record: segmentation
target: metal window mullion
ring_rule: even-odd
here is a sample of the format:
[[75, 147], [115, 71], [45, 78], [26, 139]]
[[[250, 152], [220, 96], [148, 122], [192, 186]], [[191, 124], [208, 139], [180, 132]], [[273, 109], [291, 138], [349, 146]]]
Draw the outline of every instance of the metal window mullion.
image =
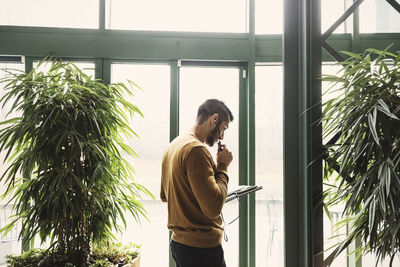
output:
[[[352, 42], [352, 52], [360, 53], [360, 30], [359, 23], [360, 25], [359, 7], [358, 7], [354, 10], [353, 15], [353, 23]], [[358, 0], [353, 0], [353, 2], [356, 2]]]
[[283, 104], [283, 164], [284, 186], [284, 267], [305, 266], [301, 260], [301, 255], [300, 251], [303, 241], [301, 238], [300, 229], [298, 225], [301, 219], [301, 212], [299, 203], [300, 195], [300, 189], [299, 160], [299, 152], [300, 152], [298, 136], [299, 128], [298, 112], [299, 108], [299, 90], [298, 90], [300, 78], [299, 71], [299, 55], [298, 51], [299, 37], [299, 30], [298, 25], [300, 4], [298, 0], [284, 0], [284, 23], [283, 46], [284, 79]]
[[306, 64], [308, 61], [308, 52], [309, 20], [309, 1], [300, 1], [299, 12], [299, 30], [300, 34], [299, 47], [299, 63], [298, 67], [299, 77], [299, 119], [299, 162], [300, 184], [300, 194], [299, 198], [301, 215], [300, 213], [300, 235], [303, 243], [301, 247], [301, 262], [306, 266], [312, 266], [312, 258], [311, 256], [312, 246], [311, 242], [312, 232], [309, 207], [311, 186], [308, 176], [307, 166], [308, 158], [308, 147], [307, 145], [309, 136], [308, 125], [309, 121], [307, 108], [309, 93], [307, 87], [307, 76], [309, 72], [308, 66]]
[[111, 82], [111, 70], [112, 60], [106, 59], [102, 59], [102, 81], [106, 84], [110, 84]]
[[[248, 146], [248, 103], [248, 79], [243, 75], [247, 76], [247, 69], [241, 66], [239, 74], [239, 112], [238, 116], [239, 126], [239, 153], [238, 157], [239, 165], [239, 185], [246, 185], [250, 183], [248, 179], [249, 175], [248, 163], [249, 159]], [[240, 213], [239, 222], [239, 266], [249, 266], [249, 254], [250, 240], [249, 231], [250, 223], [249, 216], [250, 200], [248, 195], [239, 199], [239, 215]]]
[[[255, 63], [249, 64], [248, 71], [248, 80], [249, 78], [248, 87], [249, 94], [248, 99], [248, 110], [249, 114], [248, 123], [248, 182], [249, 185], [255, 185]], [[249, 267], [256, 267], [256, 207], [255, 194], [251, 194], [249, 198], [249, 230], [249, 256], [250, 262]]]
[[197, 60], [199, 61], [182, 60], [180, 64], [184, 67], [212, 67], [210, 68], [218, 67], [229, 68], [233, 68], [237, 69], [239, 67], [243, 67], [247, 66], [246, 62], [241, 62], [221, 61], [213, 61], [207, 60], [203, 61]]
[[105, 23], [106, 7], [106, 0], [99, 0], [99, 28], [100, 30], [104, 30], [105, 28]]
[[179, 94], [180, 96], [179, 89], [179, 75], [180, 69], [177, 61], [174, 61], [170, 63], [170, 141], [171, 141], [176, 138], [179, 134]]
[[[361, 237], [358, 236], [350, 243], [346, 250], [347, 250], [347, 260], [346, 262], [348, 267], [362, 267], [362, 257], [357, 258], [357, 253], [353, 253], [354, 251], [362, 246], [362, 242]], [[346, 234], [348, 233], [351, 227], [348, 223], [346, 226]]]
[[[170, 120], [170, 134], [169, 138], [171, 142], [175, 138], [179, 135], [179, 98], [180, 94], [179, 82], [180, 68], [178, 65], [178, 61], [175, 60], [170, 63]], [[169, 267], [174, 267], [176, 266], [172, 256], [171, 251], [168, 246], [169, 256]], [[172, 232], [169, 230], [169, 241], [171, 238]]]
[[30, 72], [33, 68], [33, 66], [34, 58], [32, 57], [26, 56], [25, 59], [25, 71], [26, 73]]
[[103, 80], [103, 60], [101, 59], [95, 59], [95, 79]]
[[309, 33], [309, 38], [307, 46], [307, 61], [303, 63], [308, 67], [307, 80], [306, 86], [309, 96], [307, 107], [309, 111], [309, 118], [307, 126], [310, 135], [308, 141], [308, 159], [307, 163], [308, 173], [307, 179], [311, 182], [311, 188], [309, 196], [310, 201], [308, 207], [310, 215], [310, 224], [309, 228], [311, 233], [311, 249], [313, 266], [318, 267], [323, 265], [323, 253], [324, 249], [323, 232], [323, 208], [322, 204], [323, 186], [322, 160], [320, 156], [322, 153], [322, 125], [316, 122], [320, 121], [322, 114], [322, 95], [321, 80], [317, 77], [321, 76], [322, 59], [321, 34], [321, 4], [319, 0], [312, 0], [308, 7], [309, 15], [307, 16], [309, 21], [308, 29]]
[[[360, 53], [361, 51], [360, 38], [360, 31], [359, 27], [360, 23], [360, 14], [359, 7], [354, 10], [353, 17], [353, 24], [352, 43], [352, 47], [351, 45], [352, 52], [356, 53]], [[346, 262], [348, 267], [361, 267], [362, 265], [362, 257], [361, 257], [357, 259], [357, 254], [355, 253], [350, 253], [352, 252], [357, 248], [361, 246], [361, 239], [360, 237], [356, 237], [356, 239], [351, 243], [347, 249], [348, 255], [347, 260]], [[349, 225], [348, 224], [346, 230], [347, 233], [349, 229]], [[354, 3], [358, 0], [353, 0]]]
[[[247, 70], [247, 89], [246, 108], [248, 112], [247, 131], [247, 142], [248, 172], [247, 170], [248, 176], [247, 181], [249, 185], [255, 185], [255, 71], [256, 55], [255, 16], [256, 0], [249, 0], [249, 17], [248, 21], [249, 25], [249, 56]], [[256, 213], [255, 194], [251, 194], [249, 197], [249, 203], [247, 215], [249, 216], [248, 221], [249, 222], [248, 229], [248, 234], [249, 238], [248, 245], [248, 252], [249, 264], [246, 266], [252, 267], [256, 267]]]
[[[27, 251], [32, 248], [34, 247], [34, 238], [31, 240], [30, 240], [29, 244], [25, 245], [23, 244], [27, 242], [27, 238], [25, 234], [23, 232], [22, 237], [21, 251], [23, 252]], [[34, 59], [33, 57], [27, 57], [29, 56], [25, 57], [25, 72], [28, 73], [33, 69], [33, 65]], [[26, 178], [31, 179], [31, 173], [32, 172], [25, 170], [23, 174], [23, 177]]]
[[318, 201], [322, 194], [322, 171], [320, 160], [314, 162], [310, 160], [317, 159], [321, 143], [320, 124], [316, 125], [315, 120], [320, 114], [320, 105], [316, 99], [320, 99], [320, 83], [317, 79], [321, 65], [320, 1], [320, 0], [284, 0], [284, 117], [284, 221], [285, 267], [293, 267], [322, 266], [323, 234], [322, 208]]

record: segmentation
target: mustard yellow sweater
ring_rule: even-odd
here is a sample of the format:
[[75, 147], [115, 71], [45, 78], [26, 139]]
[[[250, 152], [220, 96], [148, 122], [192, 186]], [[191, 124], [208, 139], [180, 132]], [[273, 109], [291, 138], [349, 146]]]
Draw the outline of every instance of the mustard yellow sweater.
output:
[[161, 200], [168, 203], [168, 228], [173, 232], [172, 239], [177, 242], [190, 246], [204, 248], [217, 246], [221, 244], [223, 230], [222, 226], [221, 211], [225, 201], [227, 193], [228, 176], [226, 166], [220, 165], [217, 167], [214, 162], [211, 155], [204, 144], [197, 139], [194, 135], [186, 134], [176, 138], [169, 146], [164, 154], [162, 162], [161, 193], [160, 194]]

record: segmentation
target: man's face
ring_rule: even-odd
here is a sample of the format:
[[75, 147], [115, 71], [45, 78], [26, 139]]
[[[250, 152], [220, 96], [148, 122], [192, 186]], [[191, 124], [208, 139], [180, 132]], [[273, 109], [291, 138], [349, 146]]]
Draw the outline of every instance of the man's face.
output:
[[[224, 132], [229, 126], [229, 122], [224, 121], [219, 125], [217, 123], [217, 126], [212, 130], [211, 130], [207, 136], [206, 141], [207, 144], [212, 147], [219, 139], [223, 140], [224, 138]], [[219, 133], [218, 130], [218, 126], [219, 126]]]

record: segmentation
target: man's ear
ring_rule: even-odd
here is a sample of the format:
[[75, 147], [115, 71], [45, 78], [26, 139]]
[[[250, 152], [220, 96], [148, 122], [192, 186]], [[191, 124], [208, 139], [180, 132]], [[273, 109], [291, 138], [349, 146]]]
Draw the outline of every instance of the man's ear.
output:
[[213, 126], [216, 126], [217, 125], [219, 121], [219, 117], [218, 113], [213, 113], [215, 114], [211, 115], [211, 122]]

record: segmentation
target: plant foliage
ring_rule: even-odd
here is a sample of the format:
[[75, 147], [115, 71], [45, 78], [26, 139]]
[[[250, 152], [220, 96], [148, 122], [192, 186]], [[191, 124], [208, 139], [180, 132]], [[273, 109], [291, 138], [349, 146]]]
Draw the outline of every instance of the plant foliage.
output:
[[324, 194], [330, 196], [327, 205], [334, 205], [338, 203], [344, 203], [344, 223], [348, 223], [351, 227], [346, 239], [337, 246], [332, 255], [336, 256], [358, 237], [362, 239], [362, 246], [358, 254], [371, 252], [377, 255], [377, 261], [386, 257], [390, 257], [392, 263], [393, 257], [398, 253], [400, 246], [400, 129], [400, 53], [396, 54], [369, 48], [362, 54], [345, 53], [350, 57], [340, 64], [343, 69], [336, 75], [324, 75], [323, 80], [332, 82], [337, 85], [339, 96], [325, 102], [322, 116], [324, 133], [326, 137], [335, 136], [326, 147], [325, 168], [325, 173], [328, 178], [336, 171], [339, 175], [336, 179], [337, 187]]
[[[1, 100], [3, 107], [9, 102], [12, 104], [8, 114], [20, 114], [1, 123], [3, 127], [0, 131], [0, 149], [6, 153], [6, 159], [11, 163], [0, 179], [8, 186], [5, 195], [10, 195], [17, 215], [10, 224], [1, 230], [8, 232], [17, 222], [22, 221], [22, 229], [20, 235], [25, 235], [28, 242], [38, 234], [43, 242], [49, 237], [60, 253], [74, 259], [73, 263], [78, 266], [86, 266], [91, 242], [112, 238], [112, 230], [122, 231], [121, 221], [125, 224], [124, 211], [129, 211], [137, 221], [140, 215], [145, 215], [145, 210], [140, 201], [140, 193], [152, 194], [132, 179], [134, 171], [129, 162], [124, 159], [124, 155], [135, 155], [133, 149], [124, 143], [124, 138], [137, 134], [128, 125], [129, 118], [135, 114], [142, 115], [137, 106], [125, 100], [126, 94], [132, 94], [133, 83], [129, 82], [130, 88], [123, 83], [118, 83], [107, 85], [87, 75], [72, 63], [54, 59], [46, 59], [28, 73], [6, 70], [9, 75], [0, 81], [4, 86], [5, 94]], [[41, 65], [46, 65], [49, 71], [40, 71]]]
[[102, 242], [96, 244], [93, 248], [91, 259], [92, 265], [99, 261], [106, 260], [111, 263], [115, 265], [115, 264], [124, 265], [129, 263], [133, 261], [139, 255], [140, 251], [140, 246], [132, 243], [124, 246], [120, 243], [116, 243]]
[[[88, 266], [93, 267], [106, 267], [123, 266], [131, 262], [140, 254], [140, 246], [131, 243], [127, 246], [123, 246], [119, 243], [107, 243], [103, 242], [100, 244], [95, 244], [91, 253]], [[17, 256], [7, 254], [6, 259], [7, 266], [14, 267], [43, 267], [66, 266], [72, 267], [77, 266], [71, 263], [66, 255], [60, 255], [57, 250], [32, 249]]]

